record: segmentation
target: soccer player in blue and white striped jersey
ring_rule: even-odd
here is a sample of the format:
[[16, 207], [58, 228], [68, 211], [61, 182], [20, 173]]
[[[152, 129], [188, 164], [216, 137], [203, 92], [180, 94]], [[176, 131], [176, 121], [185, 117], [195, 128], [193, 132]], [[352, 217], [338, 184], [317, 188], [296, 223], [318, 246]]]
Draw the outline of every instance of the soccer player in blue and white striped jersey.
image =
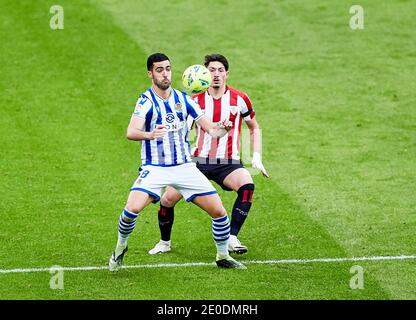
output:
[[230, 234], [230, 225], [227, 213], [215, 189], [209, 181], [197, 168], [191, 157], [190, 145], [187, 138], [188, 134], [187, 119], [189, 114], [203, 129], [215, 138], [221, 137], [226, 134], [230, 124], [225, 122], [219, 126], [214, 124], [205, 117], [197, 103], [184, 93], [171, 87], [171, 66], [169, 58], [161, 53], [156, 53], [149, 56], [147, 60], [148, 75], [152, 82], [152, 87], [140, 95], [127, 130], [127, 138], [136, 141], [142, 141], [141, 152], [142, 165], [139, 170], [139, 175], [132, 187], [125, 207], [119, 218], [118, 229], [118, 239], [116, 247], [108, 262], [110, 271], [116, 271], [121, 267], [124, 256], [127, 251], [127, 239], [134, 229], [140, 212], [149, 204], [159, 201], [165, 187], [172, 186], [188, 201], [196, 204], [208, 213], [212, 219], [212, 234], [217, 249], [216, 260], [217, 266], [225, 268], [246, 268], [243, 264], [231, 258], [228, 252], [228, 241]]

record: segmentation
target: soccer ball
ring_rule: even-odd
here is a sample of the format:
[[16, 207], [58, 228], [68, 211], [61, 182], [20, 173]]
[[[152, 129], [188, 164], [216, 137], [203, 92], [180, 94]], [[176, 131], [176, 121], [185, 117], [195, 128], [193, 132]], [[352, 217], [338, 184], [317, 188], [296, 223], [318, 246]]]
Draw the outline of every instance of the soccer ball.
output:
[[188, 67], [184, 72], [182, 78], [182, 82], [184, 86], [187, 90], [193, 94], [205, 91], [209, 88], [212, 80], [211, 75], [209, 71], [205, 66], [196, 64], [198, 65], [193, 65]]

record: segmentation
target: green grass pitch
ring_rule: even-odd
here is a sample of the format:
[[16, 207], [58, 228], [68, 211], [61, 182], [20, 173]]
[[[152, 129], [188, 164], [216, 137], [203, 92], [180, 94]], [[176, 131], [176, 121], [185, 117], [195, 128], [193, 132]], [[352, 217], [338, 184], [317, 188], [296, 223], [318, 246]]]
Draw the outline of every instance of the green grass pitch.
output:
[[[249, 93], [262, 129], [264, 164], [272, 178], [267, 180], [258, 175], [254, 176], [256, 187], [253, 208], [239, 236], [250, 250], [240, 261], [398, 256], [415, 254], [416, 202], [416, 98], [416, 36], [415, 2], [363, 0], [359, 4], [364, 8], [364, 30], [352, 30], [349, 25], [351, 1], [248, 1], [160, 1], [70, 0], [48, 1], [0, 0], [0, 218], [0, 299], [416, 299], [416, 259], [265, 264], [249, 263], [247, 270], [220, 270], [212, 265], [125, 269], [113, 275], [107, 270], [64, 271], [64, 289], [50, 289], [50, 272], [4, 273], [6, 269], [105, 266], [116, 242], [117, 222], [140, 163], [139, 144], [125, 139], [125, 131], [138, 94], [150, 86], [145, 71], [145, 58], [154, 51], [164, 52], [173, 60], [173, 86], [181, 88], [181, 72], [191, 64], [200, 63], [205, 53], [222, 52], [230, 61], [230, 85]], [[165, 255], [151, 256], [146, 253], [159, 239], [156, 206], [152, 205], [144, 210], [130, 239], [125, 265], [213, 263], [215, 250], [208, 216], [191, 204], [181, 203], [176, 210], [172, 251]], [[49, 10], [56, 3], [64, 8], [64, 30], [51, 30], [49, 23], [52, 16]], [[351, 289], [352, 266], [363, 267], [363, 289]], [[235, 194], [219, 191], [225, 207], [231, 210]]]

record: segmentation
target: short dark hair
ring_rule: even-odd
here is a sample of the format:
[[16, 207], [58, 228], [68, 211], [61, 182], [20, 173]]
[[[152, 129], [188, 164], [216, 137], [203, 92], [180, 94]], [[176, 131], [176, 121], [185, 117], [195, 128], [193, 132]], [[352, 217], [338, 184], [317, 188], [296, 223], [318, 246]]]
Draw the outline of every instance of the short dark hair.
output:
[[228, 71], [229, 67], [229, 64], [227, 60], [224, 55], [218, 54], [210, 54], [205, 56], [205, 60], [204, 64], [207, 68], [209, 64], [209, 63], [215, 61], [222, 63], [227, 71]]
[[152, 69], [153, 65], [155, 62], [159, 62], [167, 60], [170, 61], [170, 60], [165, 54], [161, 53], [152, 53], [147, 59], [147, 70], [149, 71]]

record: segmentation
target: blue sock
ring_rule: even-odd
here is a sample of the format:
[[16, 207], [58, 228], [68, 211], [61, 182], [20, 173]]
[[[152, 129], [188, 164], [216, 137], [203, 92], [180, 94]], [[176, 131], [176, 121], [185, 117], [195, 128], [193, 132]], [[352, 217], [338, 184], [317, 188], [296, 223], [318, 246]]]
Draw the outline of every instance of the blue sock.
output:
[[212, 218], [212, 230], [213, 238], [215, 242], [217, 249], [217, 255], [220, 259], [228, 256], [228, 241], [230, 234], [230, 224], [229, 219], [227, 214], [223, 217], [217, 218]]
[[137, 218], [139, 214], [134, 213], [129, 211], [125, 208], [120, 216], [119, 220], [118, 229], [118, 245], [126, 246], [127, 240], [129, 236], [133, 231], [135, 227]]

